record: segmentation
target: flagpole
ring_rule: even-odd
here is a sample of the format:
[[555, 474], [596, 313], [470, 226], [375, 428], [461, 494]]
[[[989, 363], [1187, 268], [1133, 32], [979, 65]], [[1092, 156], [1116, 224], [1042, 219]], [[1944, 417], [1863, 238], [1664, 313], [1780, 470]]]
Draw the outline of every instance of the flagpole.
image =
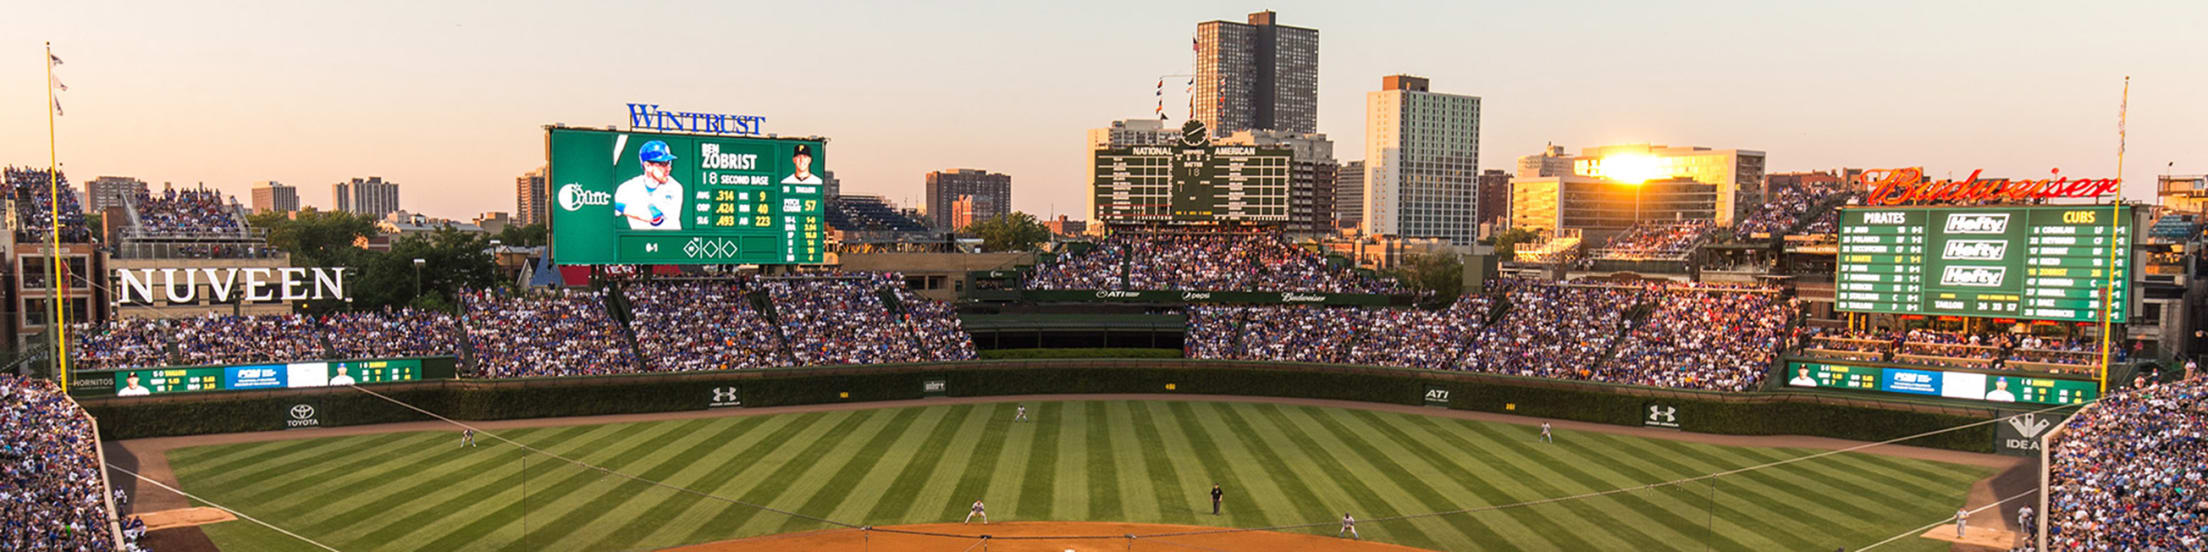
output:
[[49, 125], [49, 193], [50, 215], [50, 247], [48, 260], [52, 277], [49, 284], [53, 316], [49, 321], [52, 326], [56, 364], [62, 390], [67, 394], [69, 385], [65, 312], [60, 300], [61, 278], [61, 255], [59, 246], [58, 187], [58, 155], [56, 151], [54, 84], [52, 72], [53, 58], [50, 41], [45, 43], [45, 64], [48, 80], [46, 88], [48, 100], [47, 106]]
[[2128, 99], [2129, 77], [2126, 75], [2124, 85], [2119, 117], [2119, 141], [2118, 164], [2116, 168], [2116, 197], [2111, 204], [2111, 245], [2108, 251], [2106, 265], [2108, 277], [2104, 279], [2101, 331], [2100, 362], [2100, 393], [2106, 395], [2108, 388], [2108, 374], [2110, 366], [2110, 346], [2112, 335], [2112, 315], [2114, 300], [2112, 292], [2116, 278], [2129, 275], [2115, 265], [2115, 253], [2119, 247], [2128, 248], [2128, 242], [2115, 231], [2123, 228], [2120, 207], [2123, 201], [2121, 193], [2126, 145], [2126, 126], [2128, 122]]

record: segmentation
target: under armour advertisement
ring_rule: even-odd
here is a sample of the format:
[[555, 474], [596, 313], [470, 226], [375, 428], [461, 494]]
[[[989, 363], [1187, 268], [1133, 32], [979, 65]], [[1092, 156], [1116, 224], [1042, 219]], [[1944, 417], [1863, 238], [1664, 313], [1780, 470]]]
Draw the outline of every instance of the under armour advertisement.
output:
[[1679, 409], [1674, 405], [1665, 403], [1651, 402], [1645, 404], [1640, 412], [1642, 417], [1641, 422], [1644, 426], [1677, 429], [1681, 429]]
[[579, 129], [554, 127], [548, 131], [548, 195], [550, 202], [553, 263], [567, 265], [635, 264], [816, 264], [821, 262], [826, 229], [821, 215], [826, 191], [826, 154], [823, 140], [767, 139]]
[[742, 407], [740, 387], [733, 385], [715, 385], [708, 388], [706, 394], [708, 399], [706, 404], [707, 408]]

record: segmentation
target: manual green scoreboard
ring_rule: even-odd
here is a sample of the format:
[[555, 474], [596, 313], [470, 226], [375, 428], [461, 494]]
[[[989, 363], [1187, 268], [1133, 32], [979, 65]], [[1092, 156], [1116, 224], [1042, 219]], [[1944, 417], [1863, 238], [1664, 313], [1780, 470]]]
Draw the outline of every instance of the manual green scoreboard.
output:
[[2101, 320], [2104, 286], [2114, 283], [2108, 295], [2114, 321], [2127, 317], [2130, 296], [2126, 279], [2131, 272], [2131, 207], [2085, 206], [1849, 208], [1842, 210], [1836, 274], [1836, 309], [1851, 312], [1998, 317], [2081, 322]]
[[767, 139], [551, 127], [548, 132], [548, 196], [553, 263], [565, 265], [630, 264], [817, 264], [823, 262], [826, 228], [822, 213], [826, 199], [824, 141], [815, 139]]

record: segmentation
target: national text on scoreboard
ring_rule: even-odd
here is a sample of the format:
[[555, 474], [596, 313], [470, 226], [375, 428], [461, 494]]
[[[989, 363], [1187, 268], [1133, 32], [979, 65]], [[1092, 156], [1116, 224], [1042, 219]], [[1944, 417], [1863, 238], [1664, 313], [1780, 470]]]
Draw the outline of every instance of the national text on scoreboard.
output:
[[823, 140], [752, 138], [550, 127], [547, 140], [553, 263], [562, 265], [649, 264], [821, 264], [827, 231], [823, 217], [826, 159]]
[[1909, 207], [1850, 207], [1842, 210], [1836, 274], [1836, 309], [1847, 312], [1996, 317], [2095, 323], [2101, 319], [2103, 287], [2110, 284], [2111, 320], [2123, 320], [2131, 298], [2127, 278], [2132, 272], [2131, 238], [2132, 234], [2131, 207], [2069, 206]]

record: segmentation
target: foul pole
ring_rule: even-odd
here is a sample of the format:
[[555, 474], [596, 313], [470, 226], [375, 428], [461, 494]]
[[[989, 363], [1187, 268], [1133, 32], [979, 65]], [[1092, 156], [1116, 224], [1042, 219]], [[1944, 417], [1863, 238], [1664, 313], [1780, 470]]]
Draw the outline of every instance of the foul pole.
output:
[[2125, 222], [2120, 219], [2121, 209], [2124, 160], [2126, 147], [2126, 125], [2128, 121], [2128, 99], [2129, 77], [2125, 76], [2119, 115], [2119, 147], [2116, 171], [2116, 197], [2111, 203], [2111, 238], [2105, 263], [2108, 276], [2104, 280], [2102, 302], [2099, 392], [2103, 395], [2107, 394], [2112, 334], [2112, 313], [2115, 300], [2113, 293], [2114, 282], [2120, 277], [2128, 277], [2128, 271], [2115, 265], [2115, 254], [2119, 248], [2128, 248], [2128, 237], [2120, 233]]
[[52, 72], [54, 58], [51, 52], [51, 43], [47, 42], [45, 46], [46, 88], [48, 101], [46, 107], [49, 123], [49, 170], [50, 246], [48, 258], [51, 276], [49, 281], [50, 301], [52, 305], [52, 317], [49, 321], [52, 334], [55, 363], [63, 392], [68, 393], [69, 383], [65, 311], [62, 305], [60, 291], [65, 284], [62, 280], [62, 257], [59, 245], [59, 226], [58, 160], [55, 126], [56, 106], [54, 98], [54, 82]]

